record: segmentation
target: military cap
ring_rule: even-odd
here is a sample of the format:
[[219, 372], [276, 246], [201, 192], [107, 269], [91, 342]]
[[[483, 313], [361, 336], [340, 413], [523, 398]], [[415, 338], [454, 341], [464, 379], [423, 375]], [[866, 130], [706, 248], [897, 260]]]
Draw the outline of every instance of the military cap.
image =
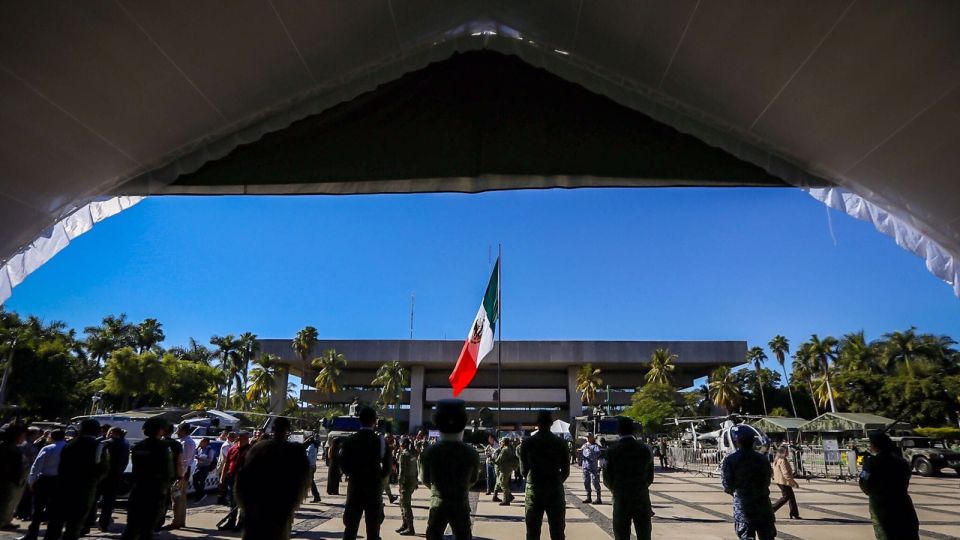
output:
[[434, 422], [441, 433], [457, 433], [462, 432], [466, 425], [468, 420], [464, 401], [459, 399], [445, 399], [437, 402], [436, 410], [433, 416]]

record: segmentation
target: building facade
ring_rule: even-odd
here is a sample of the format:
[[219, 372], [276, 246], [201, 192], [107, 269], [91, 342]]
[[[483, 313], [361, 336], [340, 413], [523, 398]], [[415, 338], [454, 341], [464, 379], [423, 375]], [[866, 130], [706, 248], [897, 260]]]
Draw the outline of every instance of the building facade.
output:
[[[605, 387], [597, 394], [597, 401], [615, 410], [628, 405], [633, 391], [643, 384], [651, 353], [657, 348], [665, 348], [676, 354], [674, 380], [677, 387], [686, 387], [718, 366], [735, 366], [745, 363], [746, 341], [504, 341], [495, 345], [493, 351], [481, 365], [471, 385], [458, 396], [466, 401], [473, 420], [480, 417], [482, 408], [497, 409], [498, 358], [500, 362], [501, 424], [506, 427], [518, 424], [531, 425], [538, 409], [553, 409], [557, 417], [568, 420], [585, 412], [585, 406], [576, 387], [577, 372], [586, 363], [600, 369]], [[342, 387], [337, 393], [323, 393], [310, 389], [302, 389], [301, 398], [310, 404], [347, 406], [356, 396], [363, 403], [373, 404], [379, 397], [381, 390], [371, 383], [379, 366], [395, 360], [410, 371], [410, 383], [401, 396], [400, 421], [412, 431], [429, 422], [434, 403], [453, 396], [448, 380], [464, 342], [455, 340], [320, 340], [309, 357], [318, 357], [325, 351], [332, 349], [345, 356], [347, 365], [339, 382]], [[303, 376], [304, 367], [294, 353], [290, 339], [266, 339], [260, 341], [261, 351], [279, 356], [286, 368], [277, 379], [277, 389], [286, 388], [289, 374]], [[307, 366], [306, 385], [311, 386], [318, 372]], [[283, 403], [278, 400], [274, 406], [282, 409]]]

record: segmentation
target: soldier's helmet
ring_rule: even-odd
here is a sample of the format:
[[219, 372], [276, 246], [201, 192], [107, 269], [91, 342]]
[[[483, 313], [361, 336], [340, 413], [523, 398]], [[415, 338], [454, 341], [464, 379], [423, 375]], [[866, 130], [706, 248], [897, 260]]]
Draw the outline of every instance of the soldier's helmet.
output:
[[459, 399], [445, 399], [437, 402], [436, 410], [433, 416], [433, 420], [438, 429], [442, 433], [459, 433], [463, 431], [468, 421], [465, 402]]

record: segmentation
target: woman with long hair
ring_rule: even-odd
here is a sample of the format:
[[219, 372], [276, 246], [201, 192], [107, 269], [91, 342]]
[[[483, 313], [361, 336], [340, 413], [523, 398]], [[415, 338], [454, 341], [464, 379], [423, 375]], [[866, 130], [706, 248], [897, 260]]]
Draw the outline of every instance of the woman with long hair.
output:
[[790, 461], [790, 448], [786, 445], [782, 445], [777, 450], [776, 457], [773, 463], [773, 481], [777, 485], [781, 492], [781, 497], [772, 506], [774, 513], [789, 502], [789, 515], [790, 519], [801, 519], [798, 507], [793, 489], [799, 487], [794, 477], [794, 473]]

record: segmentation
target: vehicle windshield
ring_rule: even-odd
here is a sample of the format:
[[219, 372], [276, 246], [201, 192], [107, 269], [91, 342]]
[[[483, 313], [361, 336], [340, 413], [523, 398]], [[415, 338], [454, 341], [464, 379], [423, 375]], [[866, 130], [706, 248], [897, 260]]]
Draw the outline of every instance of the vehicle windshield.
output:
[[614, 417], [609, 419], [603, 419], [598, 422], [598, 434], [617, 434], [618, 432], [617, 420]]
[[928, 439], [902, 439], [902, 446], [906, 448], [933, 448], [940, 447], [935, 443], [939, 442], [934, 440]]
[[332, 431], [359, 431], [361, 427], [359, 419], [352, 417], [338, 417], [334, 418], [328, 429]]

